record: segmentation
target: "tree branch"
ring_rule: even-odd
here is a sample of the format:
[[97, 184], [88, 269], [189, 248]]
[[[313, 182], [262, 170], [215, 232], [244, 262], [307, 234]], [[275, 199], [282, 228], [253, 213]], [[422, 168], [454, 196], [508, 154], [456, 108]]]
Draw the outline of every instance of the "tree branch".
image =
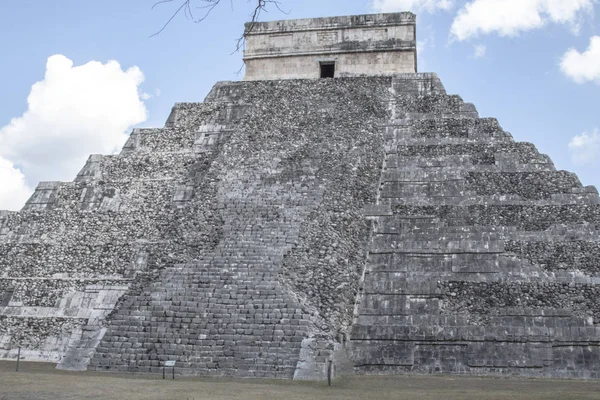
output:
[[[183, 9], [187, 6], [189, 7], [189, 4], [190, 0], [185, 0], [175, 12], [167, 21], [162, 27], [161, 29], [150, 36], [151, 37], [157, 36], [159, 34], [166, 29], [166, 28], [171, 22], [180, 12]], [[158, 5], [171, 2], [175, 0], [161, 0], [153, 5], [152, 8], [153, 9]]]
[[270, 4], [275, 7], [284, 14], [288, 15], [289, 11], [284, 11], [281, 7], [280, 1], [276, 0], [257, 0], [256, 6], [251, 14], [250, 25], [248, 28], [245, 28], [244, 33], [237, 39], [236, 44], [236, 49], [230, 54], [233, 54], [239, 51], [245, 47], [245, 43], [246, 35], [252, 32], [255, 27], [259, 17], [262, 12], [268, 12], [267, 8]]
[[[221, 3], [221, 0], [179, 0], [182, 1], [176, 10], [159, 30], [149, 37], [157, 36], [164, 31], [177, 15], [182, 12], [187, 18], [192, 20], [196, 23], [200, 23], [208, 18], [213, 10]], [[275, 7], [281, 12], [287, 15], [289, 12], [284, 11], [281, 7], [280, 1], [276, 0], [248, 0], [256, 3], [250, 17], [250, 25], [237, 40], [235, 50], [232, 54], [244, 48], [246, 35], [252, 32], [262, 12], [268, 12], [267, 8], [271, 6]], [[203, 4], [194, 7], [198, 9], [204, 9], [205, 11], [201, 17], [196, 19], [192, 11], [192, 4], [197, 2]], [[176, 0], [159, 0], [152, 6], [152, 10], [160, 5], [174, 2]], [[231, 6], [233, 10], [233, 0], [230, 0]]]

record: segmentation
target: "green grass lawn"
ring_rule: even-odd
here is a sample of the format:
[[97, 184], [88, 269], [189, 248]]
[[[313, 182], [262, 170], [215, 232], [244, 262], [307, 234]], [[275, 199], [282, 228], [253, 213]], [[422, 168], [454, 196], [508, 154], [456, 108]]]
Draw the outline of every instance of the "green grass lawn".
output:
[[163, 380], [161, 376], [126, 375], [87, 373], [73, 373], [55, 370], [51, 364], [33, 363], [21, 363], [19, 372], [14, 372], [15, 362], [0, 362], [0, 400], [108, 399], [149, 400], [155, 399], [170, 400], [278, 399], [287, 400], [317, 400], [358, 399], [373, 400], [396, 399], [425, 399], [429, 400], [464, 399], [482, 400], [489, 399], [555, 399], [559, 400], [578, 399], [600, 399], [600, 381], [553, 380], [435, 376], [357, 376], [338, 378], [329, 388], [326, 383], [270, 380], [242, 380], [195, 378], [180, 378]]

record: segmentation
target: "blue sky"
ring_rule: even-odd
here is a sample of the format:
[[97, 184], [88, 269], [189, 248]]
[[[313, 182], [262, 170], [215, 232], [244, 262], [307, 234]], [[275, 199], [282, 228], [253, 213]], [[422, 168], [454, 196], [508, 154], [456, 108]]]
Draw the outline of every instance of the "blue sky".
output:
[[[0, 159], [0, 209], [19, 209], [39, 180], [71, 180], [90, 153], [110, 153], [118, 150], [133, 126], [163, 126], [174, 102], [201, 101], [216, 81], [241, 79], [244, 74], [235, 75], [242, 65], [241, 53], [231, 54], [253, 7], [253, 1], [224, 0], [208, 19], [197, 24], [180, 15], [159, 35], [150, 38], [166, 22], [181, 0], [152, 8], [153, 0], [105, 0], [101, 2], [74, 0], [0, 0]], [[272, 6], [261, 20], [314, 17], [411, 10], [416, 13], [420, 72], [437, 72], [449, 92], [475, 104], [482, 116], [498, 118], [502, 126], [518, 140], [532, 142], [543, 152], [550, 155], [558, 168], [576, 172], [584, 184], [600, 186], [600, 26], [595, 15], [600, 8], [595, 0], [281, 0], [285, 15]]]

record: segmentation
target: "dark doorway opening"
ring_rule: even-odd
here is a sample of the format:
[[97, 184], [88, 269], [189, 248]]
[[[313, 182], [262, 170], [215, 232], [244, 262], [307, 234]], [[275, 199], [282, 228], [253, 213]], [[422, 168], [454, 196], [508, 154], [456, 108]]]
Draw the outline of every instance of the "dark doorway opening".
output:
[[335, 62], [321, 62], [320, 65], [320, 77], [323, 78], [334, 78], [335, 74]]

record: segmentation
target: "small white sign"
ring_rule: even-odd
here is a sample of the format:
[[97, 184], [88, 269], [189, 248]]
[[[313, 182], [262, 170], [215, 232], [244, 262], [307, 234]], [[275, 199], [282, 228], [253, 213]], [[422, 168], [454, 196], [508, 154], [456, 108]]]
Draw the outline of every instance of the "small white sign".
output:
[[174, 367], [176, 362], [177, 361], [166, 361], [164, 365], [166, 366], [164, 367]]

